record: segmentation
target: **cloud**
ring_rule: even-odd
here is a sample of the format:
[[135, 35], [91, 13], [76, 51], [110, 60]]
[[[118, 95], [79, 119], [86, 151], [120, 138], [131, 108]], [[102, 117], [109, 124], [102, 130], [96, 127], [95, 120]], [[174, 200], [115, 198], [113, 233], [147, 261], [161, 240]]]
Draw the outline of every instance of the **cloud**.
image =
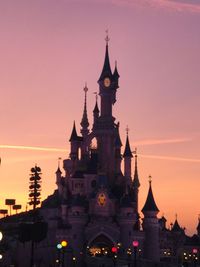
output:
[[153, 145], [168, 144], [173, 143], [177, 143], [188, 142], [192, 140], [189, 138], [175, 138], [173, 139], [149, 139], [137, 141], [134, 144], [134, 146], [138, 146]]
[[199, 0], [197, 3], [197, 0], [112, 0], [110, 1], [114, 4], [121, 5], [127, 6], [125, 5], [132, 6], [146, 7], [157, 8], [163, 8], [174, 11], [181, 12], [185, 12], [200, 13], [200, 5]]
[[200, 163], [200, 159], [186, 158], [178, 157], [164, 156], [156, 155], [152, 155], [138, 154], [140, 157], [154, 159], [166, 160], [177, 161], [189, 162], [194, 163]]
[[33, 146], [13, 145], [0, 145], [0, 148], [5, 149], [14, 149], [25, 150], [40, 151], [58, 152], [64, 152], [68, 151], [66, 149], [58, 148], [41, 147]]

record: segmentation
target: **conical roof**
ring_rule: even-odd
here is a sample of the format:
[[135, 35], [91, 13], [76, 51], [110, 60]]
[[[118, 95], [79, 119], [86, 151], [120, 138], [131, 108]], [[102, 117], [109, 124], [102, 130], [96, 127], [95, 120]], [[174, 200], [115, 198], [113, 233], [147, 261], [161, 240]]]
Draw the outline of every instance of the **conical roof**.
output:
[[140, 187], [139, 176], [138, 175], [137, 160], [137, 153], [135, 156], [135, 169], [133, 183], [133, 187]]
[[87, 129], [89, 125], [87, 114], [87, 93], [88, 89], [86, 84], [84, 88], [85, 96], [84, 107], [82, 120], [81, 121], [81, 125], [83, 129]]
[[96, 103], [94, 108], [93, 113], [99, 113], [99, 111], [97, 99], [96, 98]]
[[58, 167], [58, 168], [56, 172], [56, 174], [62, 174], [62, 173], [59, 166]]
[[77, 130], [76, 132], [75, 120], [73, 126], [73, 127], [70, 139], [69, 138], [70, 143], [72, 141], [74, 141], [78, 139]]
[[113, 73], [113, 77], [116, 81], [120, 76], [118, 72], [117, 65], [115, 62], [115, 68]]
[[176, 219], [171, 230], [171, 231], [175, 232], [182, 231], [182, 229], [179, 224], [177, 220], [177, 217]]
[[103, 68], [100, 76], [98, 82], [102, 80], [106, 77], [112, 77], [112, 73], [110, 65], [109, 55], [108, 48], [108, 43], [106, 46], [105, 56]]
[[127, 157], [131, 157], [132, 159], [133, 156], [130, 148], [129, 139], [128, 135], [127, 135], [125, 148], [123, 156], [124, 158]]
[[155, 202], [153, 195], [151, 184], [151, 179], [149, 182], [149, 189], [146, 201], [142, 210], [142, 212], [150, 211], [154, 211], [158, 212], [159, 210]]

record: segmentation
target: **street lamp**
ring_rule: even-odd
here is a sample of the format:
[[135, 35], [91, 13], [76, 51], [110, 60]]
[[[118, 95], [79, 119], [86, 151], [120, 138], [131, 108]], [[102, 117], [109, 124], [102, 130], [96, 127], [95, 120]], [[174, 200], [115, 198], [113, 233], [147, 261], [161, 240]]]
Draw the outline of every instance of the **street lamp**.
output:
[[139, 241], [138, 240], [134, 240], [132, 243], [134, 251], [134, 267], [138, 266], [137, 265], [137, 260], [136, 262], [137, 256], [137, 249], [139, 245]]
[[112, 254], [113, 252], [113, 257], [114, 267], [116, 266], [117, 255], [117, 251], [118, 251], [117, 247], [114, 247], [114, 245], [111, 249]]
[[[61, 261], [61, 267], [65, 267], [65, 264], [64, 259], [65, 261], [64, 254], [64, 249], [68, 246], [68, 242], [66, 240], [62, 240], [61, 242], [56, 245], [57, 248], [59, 252], [59, 256], [58, 263], [60, 263]], [[60, 252], [62, 252], [62, 261], [61, 260], [61, 256]]]

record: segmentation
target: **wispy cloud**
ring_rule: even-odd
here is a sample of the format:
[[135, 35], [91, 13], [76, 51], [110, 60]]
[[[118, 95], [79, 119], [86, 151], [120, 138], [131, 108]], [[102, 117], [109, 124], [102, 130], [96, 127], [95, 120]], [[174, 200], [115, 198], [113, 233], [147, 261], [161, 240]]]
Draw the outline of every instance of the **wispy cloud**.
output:
[[0, 148], [5, 149], [14, 149], [25, 150], [40, 151], [56, 152], [66, 152], [66, 149], [58, 148], [41, 147], [34, 146], [30, 146], [16, 145], [0, 145]]
[[188, 158], [176, 157], [168, 156], [152, 155], [139, 154], [140, 157], [154, 159], [166, 160], [175, 161], [191, 162], [194, 163], [200, 163], [200, 159]]
[[192, 0], [111, 0], [112, 4], [133, 6], [147, 7], [158, 8], [163, 8], [179, 12], [187, 12], [200, 13], [200, 3], [196, 1]]
[[172, 139], [148, 139], [137, 141], [134, 143], [134, 146], [138, 146], [153, 145], [159, 145], [166, 144], [175, 143], [179, 143], [188, 142], [192, 140], [189, 138], [174, 138]]

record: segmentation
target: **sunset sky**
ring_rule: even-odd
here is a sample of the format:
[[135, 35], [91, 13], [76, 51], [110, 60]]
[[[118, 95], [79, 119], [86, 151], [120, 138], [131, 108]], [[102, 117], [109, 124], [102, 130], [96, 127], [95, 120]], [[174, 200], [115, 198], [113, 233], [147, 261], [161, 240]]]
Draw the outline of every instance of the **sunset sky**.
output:
[[114, 115], [120, 123], [121, 140], [125, 141], [125, 130], [128, 124], [132, 150], [137, 145], [140, 182], [140, 209], [144, 204], [148, 189], [148, 177], [151, 173], [154, 196], [160, 211], [159, 216], [165, 215], [168, 225], [173, 222], [177, 212], [180, 225], [186, 228], [188, 234], [196, 233], [197, 220], [200, 213], [200, 54], [200, 0], [8, 0], [0, 2], [0, 95], [0, 155], [2, 159], [0, 170], [0, 208], [4, 208], [5, 198], [17, 198], [17, 204], [22, 204], [24, 210], [28, 199], [28, 186], [30, 170], [36, 163], [42, 170], [42, 200], [56, 189], [55, 174], [58, 164], [58, 158], [69, 158], [69, 139], [74, 119], [79, 132], [80, 121], [82, 116], [84, 96], [83, 88], [86, 81], [88, 86], [88, 114], [92, 125], [92, 112], [95, 102], [94, 92], [98, 91], [97, 81], [102, 69], [105, 50], [105, 30], [108, 29], [110, 38], [109, 47], [110, 60], [113, 68], [116, 59], [120, 76], [120, 87], [117, 93], [117, 101], [114, 107]]

